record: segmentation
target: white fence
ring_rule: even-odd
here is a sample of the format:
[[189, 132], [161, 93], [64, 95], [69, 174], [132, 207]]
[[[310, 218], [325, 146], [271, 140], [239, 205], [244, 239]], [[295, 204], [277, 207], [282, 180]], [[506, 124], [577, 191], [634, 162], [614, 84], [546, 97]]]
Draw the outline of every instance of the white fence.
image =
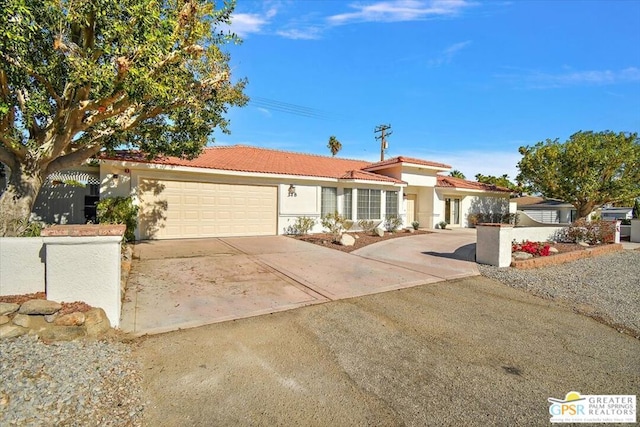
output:
[[19, 295], [29, 293], [46, 292], [47, 299], [59, 302], [69, 302], [82, 301], [94, 307], [99, 307], [104, 310], [113, 328], [119, 325], [121, 305], [120, 283], [122, 234], [118, 235], [70, 236], [35, 237], [31, 238], [0, 238], [0, 295]]

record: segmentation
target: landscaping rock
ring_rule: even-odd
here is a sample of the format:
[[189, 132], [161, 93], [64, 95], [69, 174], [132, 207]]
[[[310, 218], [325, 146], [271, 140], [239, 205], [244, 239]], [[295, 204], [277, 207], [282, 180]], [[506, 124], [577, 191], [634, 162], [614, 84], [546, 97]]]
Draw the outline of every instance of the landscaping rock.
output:
[[19, 304], [10, 303], [0, 302], [0, 316], [3, 315], [11, 314], [15, 312], [20, 308]]
[[576, 243], [579, 244], [577, 245], [584, 247], [589, 247], [590, 245], [588, 243], [581, 241]]
[[517, 251], [512, 254], [512, 259], [516, 260], [517, 261], [521, 260], [525, 260], [533, 258], [533, 255], [529, 253]]
[[554, 247], [550, 247], [549, 250], [550, 253], [555, 253], [553, 254], [559, 253], [559, 250], [558, 249]]
[[376, 228], [375, 230], [374, 228], [374, 232], [377, 236], [382, 237], [385, 235], [384, 230], [380, 228]]
[[339, 243], [344, 246], [353, 246], [355, 243], [355, 238], [348, 234], [343, 234], [340, 239]]
[[84, 313], [78, 312], [72, 312], [74, 313], [67, 314], [56, 318], [53, 322], [54, 325], [59, 326], [79, 326], [83, 325], [85, 321], [85, 317]]
[[29, 315], [21, 314], [16, 314], [14, 318], [13, 319], [13, 324], [26, 328], [30, 328], [30, 317]]
[[57, 317], [58, 317], [58, 313], [53, 313], [55, 314], [45, 315], [44, 317], [45, 321], [49, 323], [50, 323], [54, 322]]
[[53, 301], [37, 299], [33, 299], [25, 302], [20, 306], [19, 311], [20, 314], [38, 315], [47, 315], [52, 314], [58, 311], [62, 308], [62, 305], [58, 303]]
[[71, 341], [76, 339], [81, 338], [87, 335], [85, 328], [81, 326], [50, 326], [42, 329], [36, 334], [41, 338], [45, 340], [56, 341]]
[[8, 323], [0, 326], [0, 339], [13, 338], [21, 336], [27, 334], [29, 329], [10, 323]]
[[2, 325], [10, 322], [11, 319], [8, 316], [4, 315], [0, 315], [0, 325]]
[[414, 233], [415, 231], [415, 229], [413, 228], [407, 228], [406, 227], [405, 232], [410, 233]]
[[102, 335], [110, 330], [111, 326], [108, 318], [105, 313], [103, 309], [99, 308], [93, 308], [85, 313], [85, 321], [84, 326], [88, 335], [92, 337], [97, 337]]

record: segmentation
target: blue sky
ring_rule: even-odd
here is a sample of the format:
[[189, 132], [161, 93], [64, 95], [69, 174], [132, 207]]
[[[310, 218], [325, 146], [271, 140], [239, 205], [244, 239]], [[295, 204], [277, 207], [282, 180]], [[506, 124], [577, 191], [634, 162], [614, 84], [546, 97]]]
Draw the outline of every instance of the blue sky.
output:
[[253, 100], [244, 108], [229, 110], [232, 135], [214, 134], [216, 144], [242, 144], [327, 155], [326, 143], [332, 134], [344, 145], [338, 156], [376, 161], [380, 156], [380, 146], [373, 131], [378, 124], [390, 124], [392, 128], [386, 158], [403, 155], [448, 163], [472, 179], [476, 173], [499, 175], [506, 173], [513, 179], [517, 173], [518, 147], [550, 138], [564, 140], [578, 130], [640, 131], [640, 0], [566, 1], [558, 0], [538, 1], [397, 0], [377, 1], [238, 1], [231, 29], [245, 40], [241, 45], [228, 47], [235, 78], [246, 77], [249, 82], [246, 92]]

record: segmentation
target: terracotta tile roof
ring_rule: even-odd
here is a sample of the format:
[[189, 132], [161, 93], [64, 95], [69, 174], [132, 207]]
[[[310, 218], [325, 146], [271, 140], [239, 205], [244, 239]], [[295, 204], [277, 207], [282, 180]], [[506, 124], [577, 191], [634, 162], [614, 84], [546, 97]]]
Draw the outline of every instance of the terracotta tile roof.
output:
[[445, 187], [461, 189], [467, 189], [484, 191], [501, 192], [506, 192], [511, 193], [512, 191], [507, 188], [498, 186], [491, 184], [480, 183], [475, 181], [470, 181], [458, 178], [446, 176], [437, 176], [437, 187]]
[[402, 182], [386, 176], [362, 170], [351, 170], [346, 173], [340, 177], [340, 179], [353, 180], [363, 180], [384, 181], [391, 180], [395, 182]]
[[120, 152], [113, 156], [103, 156], [102, 158], [108, 160], [133, 161], [137, 162], [235, 171], [320, 177], [340, 179], [372, 180], [393, 183], [402, 183], [402, 181], [389, 177], [363, 171], [362, 169], [371, 164], [366, 161], [355, 160], [292, 152], [238, 145], [233, 146], [222, 146], [206, 148], [200, 156], [192, 160], [188, 160], [174, 157], [164, 157], [150, 161], [138, 152]]
[[414, 158], [402, 156], [396, 157], [379, 162], [371, 164], [364, 168], [366, 170], [377, 168], [384, 166], [402, 163], [408, 163], [426, 166], [445, 169], [451, 169], [451, 166], [446, 164], [435, 162]]

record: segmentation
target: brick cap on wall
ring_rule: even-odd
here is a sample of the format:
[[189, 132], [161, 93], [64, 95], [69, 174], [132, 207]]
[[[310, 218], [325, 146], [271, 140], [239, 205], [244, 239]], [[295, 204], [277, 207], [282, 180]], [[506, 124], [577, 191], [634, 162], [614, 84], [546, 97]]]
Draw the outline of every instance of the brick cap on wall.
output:
[[40, 235], [44, 237], [51, 236], [65, 236], [76, 237], [99, 236], [123, 236], [127, 227], [122, 224], [85, 224], [81, 225], [56, 225], [43, 229]]
[[513, 228], [513, 226], [512, 224], [494, 223], [479, 223], [475, 225], [477, 226], [492, 227], [500, 227], [509, 228], [509, 227]]

